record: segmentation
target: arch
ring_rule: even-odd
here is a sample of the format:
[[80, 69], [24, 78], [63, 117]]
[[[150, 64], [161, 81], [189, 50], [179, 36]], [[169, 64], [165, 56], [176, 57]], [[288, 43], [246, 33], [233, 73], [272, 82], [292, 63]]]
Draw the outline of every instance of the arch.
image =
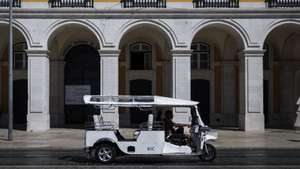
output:
[[49, 40], [54, 33], [61, 28], [62, 28], [67, 25], [73, 24], [81, 26], [85, 28], [91, 32], [96, 37], [100, 48], [103, 48], [103, 46], [105, 43], [105, 39], [103, 33], [98, 28], [95, 24], [87, 20], [60, 20], [53, 23], [53, 24], [49, 26], [43, 39], [46, 40], [42, 43], [45, 44], [43, 45], [48, 47]]
[[121, 48], [120, 44], [122, 40], [129, 31], [134, 29], [140, 26], [148, 26], [152, 27], [157, 28], [157, 30], [165, 35], [166, 35], [168, 43], [172, 49], [176, 48], [177, 45], [178, 47], [178, 43], [176, 35], [174, 31], [165, 23], [161, 21], [145, 20], [136, 20], [138, 21], [134, 21], [128, 22], [121, 26], [121, 27], [116, 37], [117, 37], [115, 42], [119, 49]]
[[[72, 48], [67, 54], [65, 58], [64, 73], [64, 82], [65, 98], [64, 102], [65, 124], [83, 124], [85, 119], [88, 117], [86, 112], [85, 112], [87, 108], [86, 105], [82, 104], [82, 95], [89, 94], [96, 95], [100, 94], [100, 59], [98, 51], [94, 48], [88, 45], [77, 45]], [[74, 95], [74, 90], [80, 93]]]
[[295, 63], [294, 65], [295, 60], [299, 60], [298, 54], [298, 50], [297, 45], [300, 40], [299, 32], [300, 28], [300, 20], [288, 19], [278, 19], [274, 20], [264, 27], [264, 31], [261, 40], [262, 44], [269, 44], [269, 57], [270, 65], [268, 68], [270, 73], [265, 73], [264, 76], [265, 82], [269, 84], [264, 84], [265, 92], [269, 92], [270, 100], [264, 104], [264, 108], [267, 107], [270, 109], [267, 112], [268, 116], [265, 115], [266, 122], [270, 122], [265, 124], [267, 127], [276, 128], [293, 128], [295, 116], [294, 112], [296, 111], [295, 106], [297, 99], [297, 92], [299, 95], [299, 74], [298, 76], [299, 66]]
[[[300, 21], [298, 20], [277, 20], [271, 23], [265, 28], [263, 32], [265, 32], [265, 33], [262, 37], [262, 42], [264, 43], [261, 43], [264, 44], [266, 42], [267, 38], [271, 32], [279, 27], [281, 27], [281, 26], [289, 24], [292, 25], [300, 26]], [[261, 47], [262, 49], [263, 45]]]
[[[28, 48], [31, 48], [29, 47], [34, 45], [33, 42], [32, 37], [30, 33], [27, 29], [23, 24], [16, 20], [14, 20], [13, 27], [14, 28], [15, 28], [21, 33], [25, 40], [27, 44]], [[9, 22], [6, 20], [0, 20], [0, 24], [7, 24], [8, 26]]]
[[201, 22], [194, 26], [192, 30], [192, 38], [189, 42], [188, 45], [192, 45], [191, 44], [195, 36], [203, 29], [211, 26], [220, 25], [220, 26], [225, 28], [226, 29], [228, 28], [238, 35], [239, 40], [242, 42], [243, 46], [244, 49], [248, 47], [250, 43], [250, 38], [246, 30], [240, 25], [234, 22], [226, 20], [206, 20], [208, 21]]

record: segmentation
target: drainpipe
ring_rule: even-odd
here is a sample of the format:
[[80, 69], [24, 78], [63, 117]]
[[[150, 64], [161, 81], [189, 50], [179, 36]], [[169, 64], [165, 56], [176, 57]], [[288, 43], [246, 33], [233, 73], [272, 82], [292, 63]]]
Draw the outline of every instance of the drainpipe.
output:
[[8, 118], [8, 140], [11, 141], [13, 140], [13, 62], [13, 45], [12, 47], [13, 41], [13, 36], [12, 19], [12, 14], [13, 0], [10, 0], [9, 7], [9, 56], [8, 60], [9, 66], [9, 76], [8, 89], [9, 87], [8, 98], [9, 109]]

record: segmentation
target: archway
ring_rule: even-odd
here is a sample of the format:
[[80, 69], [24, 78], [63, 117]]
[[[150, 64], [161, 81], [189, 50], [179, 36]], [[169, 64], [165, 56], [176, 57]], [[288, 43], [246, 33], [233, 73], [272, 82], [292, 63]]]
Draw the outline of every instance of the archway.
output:
[[100, 79], [99, 81], [100, 73], [100, 58], [98, 52], [92, 47], [88, 45], [78, 45], [70, 49], [66, 55], [65, 60], [65, 68], [64, 72], [65, 76], [64, 75], [65, 81], [64, 79], [65, 89], [65, 116], [66, 124], [84, 124], [87, 114], [87, 107], [82, 100], [82, 96], [87, 94], [98, 95], [100, 94]]
[[96, 34], [83, 24], [69, 23], [56, 28], [49, 37], [48, 42], [50, 65], [50, 109], [51, 127], [82, 127], [86, 117], [84, 113], [86, 109], [83, 103], [82, 96], [85, 94], [100, 94], [100, 57], [98, 51], [101, 46]]
[[[170, 52], [171, 46], [170, 38], [168, 36], [161, 28], [148, 24], [140, 24], [142, 25], [137, 25], [126, 31], [126, 32], [122, 37], [119, 46], [121, 52], [119, 56], [119, 95], [153, 95], [172, 96], [172, 68]], [[137, 113], [128, 113], [132, 110], [122, 110], [118, 110], [126, 113], [119, 113], [120, 123], [121, 126], [133, 126], [145, 120], [147, 112], [141, 113], [140, 117]]]
[[[13, 27], [13, 33], [14, 37], [13, 42], [13, 67], [14, 71], [13, 76], [14, 84], [13, 82], [14, 88], [14, 102], [13, 106], [14, 112], [14, 127], [25, 129], [27, 122], [26, 120], [27, 116], [27, 95], [28, 91], [27, 86], [27, 78], [28, 80], [27, 71], [27, 56], [26, 52], [27, 48], [26, 37], [25, 39], [24, 34], [17, 29]], [[0, 24], [0, 35], [1, 39], [0, 44], [0, 127], [7, 127], [8, 105], [8, 31], [9, 29], [8, 24]]]
[[299, 64], [300, 60], [300, 55], [299, 57], [300, 50], [298, 46], [300, 43], [300, 25], [287, 23], [276, 27], [269, 33], [265, 41], [265, 50], [266, 50], [264, 58], [264, 80], [267, 80], [269, 83], [265, 90], [269, 90], [264, 92], [270, 98], [268, 102], [269, 103], [265, 102], [264, 107], [268, 107], [268, 113], [267, 122], [266, 126], [272, 128], [293, 128], [296, 116], [296, 102], [299, 97], [296, 92], [300, 89], [300, 87], [297, 83], [297, 79], [296, 75], [300, 68]]
[[[214, 126], [231, 126], [238, 127], [239, 111], [239, 66], [240, 62], [239, 57], [240, 52], [244, 50], [244, 42], [242, 38], [242, 35], [231, 27], [227, 25], [219, 23], [214, 24], [210, 24], [200, 29], [193, 39], [191, 44], [192, 54], [191, 58], [192, 86], [191, 94], [192, 98], [200, 101], [200, 110], [203, 110], [204, 114], [202, 114], [205, 121], [207, 123]], [[203, 95], [201, 96], [195, 96], [197, 95]]]

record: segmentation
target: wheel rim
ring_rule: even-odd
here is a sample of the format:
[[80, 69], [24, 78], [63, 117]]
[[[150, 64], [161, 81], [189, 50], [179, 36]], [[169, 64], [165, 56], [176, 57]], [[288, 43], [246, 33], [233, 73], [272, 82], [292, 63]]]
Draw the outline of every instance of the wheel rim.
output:
[[112, 159], [112, 150], [108, 147], [101, 147], [98, 152], [98, 156], [101, 161], [106, 162]]

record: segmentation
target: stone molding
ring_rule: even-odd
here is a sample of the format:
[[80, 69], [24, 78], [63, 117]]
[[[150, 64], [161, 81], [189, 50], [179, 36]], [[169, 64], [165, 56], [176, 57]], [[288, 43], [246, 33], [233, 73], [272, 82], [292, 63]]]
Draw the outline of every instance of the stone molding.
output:
[[98, 52], [101, 58], [102, 57], [118, 57], [120, 53], [120, 51], [118, 50], [98, 50]]
[[49, 58], [49, 51], [47, 50], [26, 50], [26, 52], [29, 58], [30, 57], [45, 57]]
[[171, 50], [170, 53], [173, 57], [190, 57], [192, 53], [192, 50]]
[[265, 52], [265, 50], [243, 50], [245, 51], [241, 52], [241, 56], [250, 57], [263, 57], [263, 56]]

